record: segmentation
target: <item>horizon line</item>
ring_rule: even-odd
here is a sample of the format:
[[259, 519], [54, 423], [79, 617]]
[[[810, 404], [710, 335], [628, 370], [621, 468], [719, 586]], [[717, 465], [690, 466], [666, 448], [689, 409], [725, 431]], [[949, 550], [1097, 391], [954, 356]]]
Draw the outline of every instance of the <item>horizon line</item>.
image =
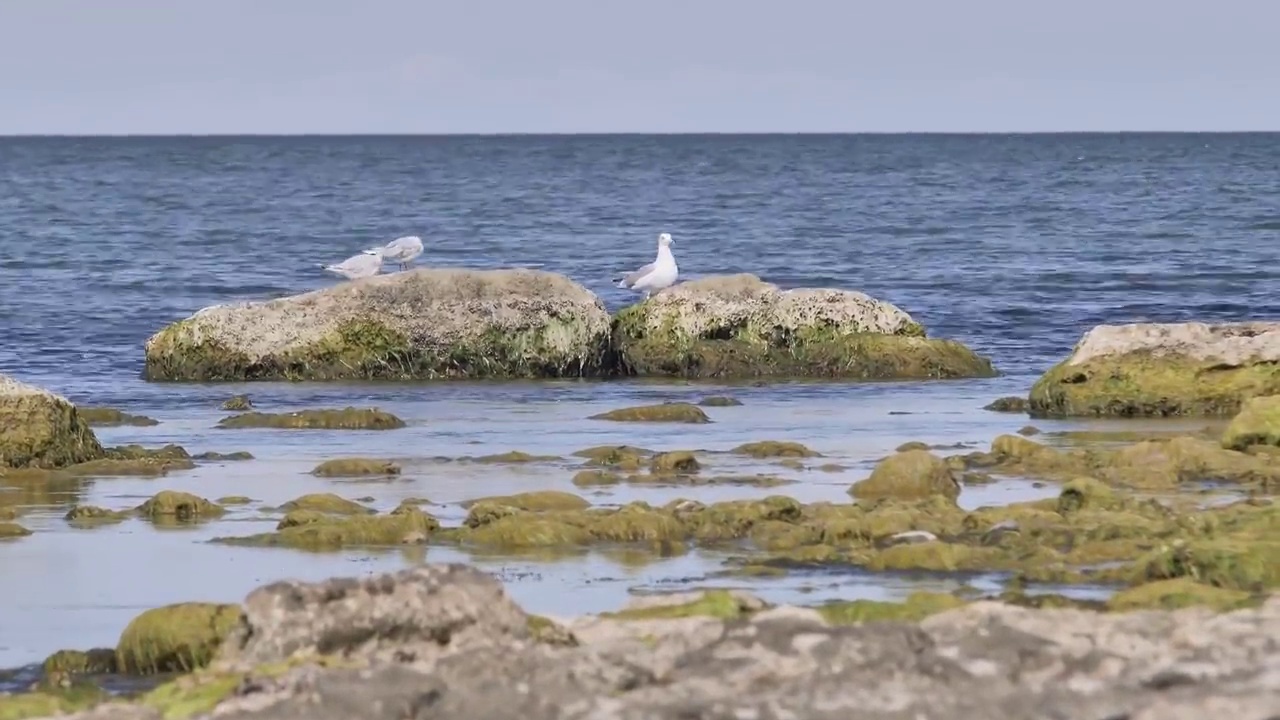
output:
[[397, 138], [501, 138], [524, 137], [610, 137], [629, 136], [699, 137], [714, 136], [745, 137], [796, 136], [1023, 136], [1050, 135], [1232, 135], [1280, 133], [1280, 129], [1252, 130], [993, 130], [971, 131], [958, 130], [898, 131], [877, 130], [863, 131], [542, 131], [458, 132], [217, 132], [200, 133], [180, 132], [34, 133], [0, 133], [0, 139], [84, 139], [107, 138], [129, 139], [158, 138], [172, 139], [211, 138], [353, 138], [374, 137]]

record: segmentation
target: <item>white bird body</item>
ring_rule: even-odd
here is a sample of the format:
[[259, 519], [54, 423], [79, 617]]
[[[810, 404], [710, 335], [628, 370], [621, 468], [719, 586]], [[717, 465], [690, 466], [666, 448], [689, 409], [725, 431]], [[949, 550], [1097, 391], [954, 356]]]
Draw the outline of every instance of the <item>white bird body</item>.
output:
[[382, 248], [376, 248], [351, 257], [339, 263], [328, 265], [320, 265], [324, 270], [351, 280], [370, 277], [379, 273], [382, 265]]
[[645, 293], [646, 298], [674, 284], [679, 277], [678, 265], [669, 247], [674, 241], [669, 233], [661, 233], [658, 237], [658, 247], [655, 261], [621, 277], [618, 282], [618, 287]]
[[407, 269], [411, 261], [423, 253], [424, 247], [421, 238], [417, 236], [404, 236], [392, 241], [383, 247], [364, 251], [365, 254], [373, 254], [376, 250], [380, 252], [383, 261], [397, 262], [402, 270]]

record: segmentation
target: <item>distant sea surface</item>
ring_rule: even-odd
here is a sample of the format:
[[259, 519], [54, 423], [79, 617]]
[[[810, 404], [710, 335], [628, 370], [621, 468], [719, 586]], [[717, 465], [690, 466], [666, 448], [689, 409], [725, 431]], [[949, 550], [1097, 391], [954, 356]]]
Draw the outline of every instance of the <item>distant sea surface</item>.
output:
[[[279, 517], [262, 511], [306, 492], [337, 492], [385, 511], [406, 497], [429, 497], [442, 522], [457, 523], [465, 512], [457, 503], [483, 495], [547, 489], [579, 492], [598, 505], [787, 494], [805, 500], [848, 500], [846, 488], [907, 439], [979, 450], [1028, 419], [980, 410], [997, 395], [1024, 394], [1036, 375], [1066, 355], [1082, 333], [1095, 324], [1146, 321], [1280, 319], [1280, 134], [1065, 134], [1061, 135], [0, 138], [0, 371], [84, 402], [154, 416], [159, 426], [99, 429], [103, 443], [182, 444], [192, 452], [251, 450], [254, 462], [211, 464], [159, 478], [94, 478], [53, 487], [0, 484], [0, 504], [15, 506], [32, 536], [0, 544], [0, 667], [37, 661], [58, 648], [110, 646], [129, 619], [148, 607], [184, 600], [238, 601], [254, 586], [285, 577], [312, 579], [391, 569], [422, 560], [475, 562], [500, 574], [517, 600], [534, 612], [569, 614], [618, 607], [629, 591], [685, 588], [713, 582], [724, 558], [697, 553], [668, 559], [481, 557], [451, 548], [309, 554], [274, 548], [234, 548], [202, 542], [213, 537], [271, 531]], [[636, 300], [609, 279], [652, 260], [658, 232], [670, 232], [683, 278], [748, 271], [780, 286], [853, 288], [899, 305], [936, 336], [959, 339], [992, 359], [1002, 377], [954, 382], [697, 387], [676, 382], [147, 384], [140, 380], [143, 342], [157, 330], [208, 305], [285, 296], [336, 284], [318, 268], [404, 234], [421, 235], [427, 247], [417, 266], [532, 267], [563, 273], [600, 295], [611, 309]], [[575, 448], [624, 443], [658, 450], [695, 448], [713, 473], [780, 473], [795, 483], [774, 489], [726, 486], [575, 488]], [[408, 428], [384, 433], [215, 430], [223, 398], [247, 390], [261, 409], [379, 405], [406, 419]], [[75, 502], [127, 509], [162, 489], [254, 498], [217, 523], [161, 531], [140, 520], [89, 530], [71, 528], [62, 517]], [[753, 582], [751, 589], [778, 598], [899, 597], [929, 580], [855, 574]], [[604, 423], [587, 416], [616, 406], [699, 397], [707, 392], [732, 392], [743, 406], [707, 409], [715, 422], [695, 428]], [[842, 472], [799, 471], [730, 457], [720, 451], [760, 438], [804, 441]], [[343, 454], [395, 458], [404, 475], [382, 483], [335, 482], [307, 474], [318, 461]], [[966, 507], [1052, 495], [1055, 489], [1014, 482], [965, 489], [959, 502]], [[521, 468], [436, 461], [513, 450], [559, 455], [564, 460]], [[1082, 421], [1043, 421], [1046, 432], [1080, 426]], [[970, 581], [998, 588], [997, 577]]]

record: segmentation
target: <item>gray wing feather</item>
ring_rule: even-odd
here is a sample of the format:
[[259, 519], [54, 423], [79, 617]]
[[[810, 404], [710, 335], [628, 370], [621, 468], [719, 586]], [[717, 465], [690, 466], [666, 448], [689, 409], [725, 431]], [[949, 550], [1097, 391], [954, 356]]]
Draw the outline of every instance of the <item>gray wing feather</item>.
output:
[[634, 271], [623, 276], [620, 282], [620, 287], [627, 288], [631, 288], [641, 279], [653, 271], [656, 263], [650, 263]]

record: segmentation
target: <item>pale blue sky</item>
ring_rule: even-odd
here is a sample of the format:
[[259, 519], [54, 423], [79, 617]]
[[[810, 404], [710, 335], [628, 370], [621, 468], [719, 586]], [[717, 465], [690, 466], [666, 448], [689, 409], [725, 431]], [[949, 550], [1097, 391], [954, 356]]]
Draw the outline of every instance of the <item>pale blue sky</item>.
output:
[[0, 0], [0, 134], [190, 133], [725, 132], [1143, 130], [1280, 130], [1280, 3], [1273, 0], [881, 0], [638, 0]]

